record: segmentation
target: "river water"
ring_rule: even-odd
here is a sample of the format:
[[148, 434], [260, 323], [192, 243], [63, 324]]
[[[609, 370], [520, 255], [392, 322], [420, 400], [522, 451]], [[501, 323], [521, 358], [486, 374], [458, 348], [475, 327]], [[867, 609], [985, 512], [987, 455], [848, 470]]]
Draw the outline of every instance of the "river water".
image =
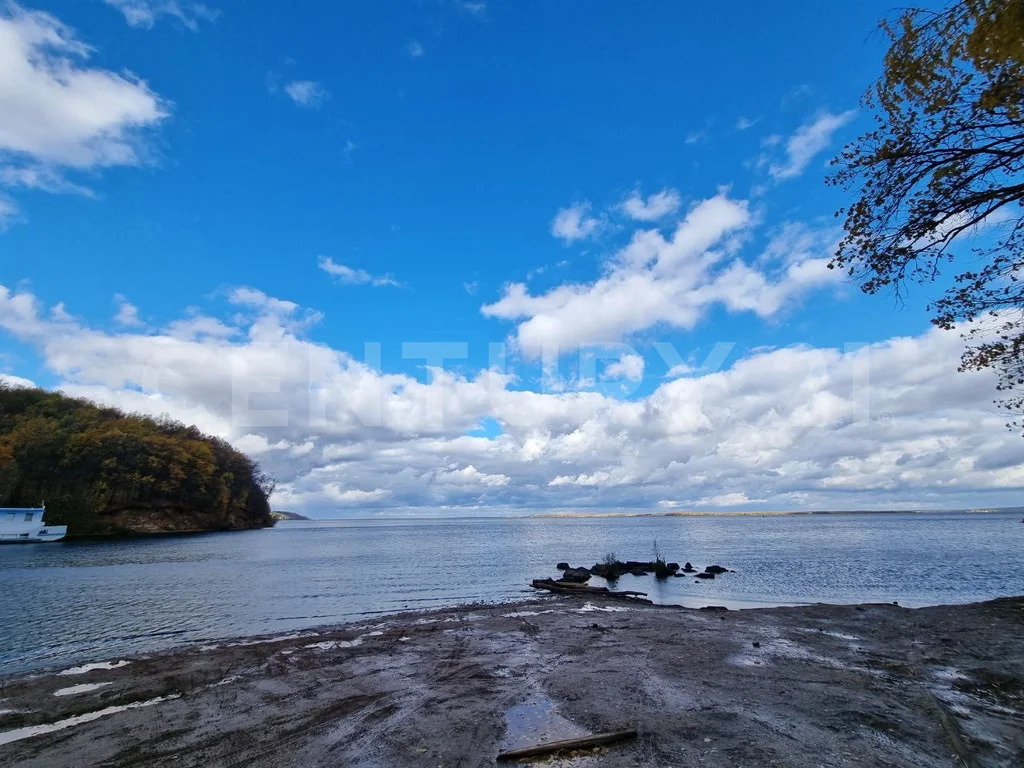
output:
[[737, 571], [709, 581], [623, 576], [618, 588], [646, 590], [656, 602], [739, 607], [817, 602], [897, 601], [906, 606], [966, 602], [1024, 593], [1024, 530], [1019, 513], [933, 513], [810, 516], [409, 519], [285, 522], [267, 530], [110, 541], [0, 546], [0, 674], [105, 659], [187, 643], [266, 633], [281, 633], [403, 610], [520, 599], [531, 594], [530, 578], [555, 575], [558, 560], [588, 567], [613, 551], [621, 559], [650, 560], [655, 540], [668, 561], [723, 565]]

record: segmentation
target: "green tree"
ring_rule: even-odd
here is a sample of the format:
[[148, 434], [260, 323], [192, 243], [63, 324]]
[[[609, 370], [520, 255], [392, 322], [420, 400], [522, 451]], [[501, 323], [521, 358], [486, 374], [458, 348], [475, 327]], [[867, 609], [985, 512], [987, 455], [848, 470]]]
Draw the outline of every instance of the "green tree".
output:
[[[938, 11], [911, 9], [879, 25], [890, 41], [881, 78], [864, 97], [864, 104], [875, 112], [877, 126], [845, 148], [835, 160], [830, 182], [856, 193], [856, 201], [836, 214], [845, 217], [845, 236], [830, 267], [844, 269], [858, 278], [868, 294], [890, 289], [900, 298], [908, 282], [930, 283], [948, 270], [951, 279], [943, 294], [929, 306], [934, 324], [947, 329], [961, 327], [967, 343], [960, 370], [993, 368], [998, 376], [999, 403], [1019, 417], [1024, 410], [1024, 208], [1024, 0], [963, 0]], [[1019, 418], [1007, 426], [1022, 428]]]

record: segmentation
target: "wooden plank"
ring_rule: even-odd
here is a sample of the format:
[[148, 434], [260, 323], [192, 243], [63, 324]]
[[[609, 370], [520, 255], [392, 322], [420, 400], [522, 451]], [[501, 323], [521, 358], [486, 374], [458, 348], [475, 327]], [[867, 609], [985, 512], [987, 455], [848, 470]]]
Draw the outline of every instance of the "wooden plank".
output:
[[499, 753], [496, 760], [500, 761], [542, 756], [561, 751], [593, 748], [637, 737], [637, 729], [626, 729], [578, 738], [564, 740], [509, 750]]

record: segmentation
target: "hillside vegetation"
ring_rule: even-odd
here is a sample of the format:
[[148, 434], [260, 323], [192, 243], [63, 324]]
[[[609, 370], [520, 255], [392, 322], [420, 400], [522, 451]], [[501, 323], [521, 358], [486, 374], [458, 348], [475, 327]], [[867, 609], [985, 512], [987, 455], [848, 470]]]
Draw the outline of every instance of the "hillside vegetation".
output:
[[273, 525], [267, 498], [274, 484], [256, 464], [223, 440], [202, 434], [197, 428], [165, 419], [156, 420], [39, 389], [13, 388], [0, 384], [0, 506], [36, 506], [46, 502], [48, 524], [68, 524], [70, 535], [245, 529]]

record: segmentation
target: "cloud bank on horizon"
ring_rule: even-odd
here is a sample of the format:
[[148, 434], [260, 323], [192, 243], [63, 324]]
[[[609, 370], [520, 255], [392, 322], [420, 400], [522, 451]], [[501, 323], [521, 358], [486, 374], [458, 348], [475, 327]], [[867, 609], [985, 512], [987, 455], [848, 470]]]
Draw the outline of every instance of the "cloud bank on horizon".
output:
[[[861, 296], [827, 264], [839, 236], [828, 203], [817, 200], [825, 161], [857, 125], [857, 112], [822, 106], [851, 101], [788, 85], [780, 99], [683, 128], [665, 140], [673, 152], [696, 152], [687, 172], [660, 158], [634, 158], [650, 181], [590, 178], [584, 187], [568, 176], [538, 205], [551, 182], [529, 180], [508, 200], [483, 201], [477, 175], [448, 136], [454, 123], [432, 126], [428, 109], [383, 154], [374, 144], [401, 130], [389, 116], [356, 148], [358, 87], [319, 62], [314, 39], [298, 71], [290, 52], [256, 65], [234, 108], [240, 115], [261, 97], [272, 129], [218, 144], [206, 164], [226, 163], [233, 171], [215, 174], [158, 161], [208, 128], [196, 115], [178, 114], [205, 85], [156, 71], [136, 76], [50, 12], [10, 4], [0, 10], [0, 222], [11, 245], [0, 279], [0, 380], [9, 386], [41, 385], [151, 415], [168, 415], [230, 440], [278, 478], [274, 506], [322, 515], [404, 511], [419, 514], [511, 513], [550, 510], [629, 510], [952, 507], [1013, 504], [1024, 489], [1024, 447], [992, 405], [994, 380], [987, 372], [957, 374], [962, 339]], [[423, 29], [405, 29], [380, 43], [394, 71], [381, 76], [394, 101], [369, 100], [377, 111], [399, 110], [422, 89], [466, 123], [488, 107], [474, 96], [455, 110], [445, 100], [472, 91], [472, 80], [440, 97], [425, 82], [461, 77], [450, 68], [478, 37], [486, 50], [502, 44], [502, 5], [437, 3], [429, 45]], [[234, 22], [209, 5], [181, 0], [104, 0], [144, 47], [150, 34], [201, 52], [204, 37]], [[505, 174], [514, 180], [527, 119], [502, 138], [488, 112], [461, 137], [467, 146], [487, 127], [514, 157]], [[86, 275], [76, 249], [104, 228], [90, 220], [108, 209], [113, 218]], [[216, 212], [187, 204], [221, 182]], [[548, 168], [577, 166], [562, 148], [543, 159]], [[365, 226], [369, 235], [360, 245], [333, 234]], [[126, 192], [158, 188], [164, 176], [175, 176], [174, 194]], [[234, 257], [222, 256], [250, 231], [256, 233]], [[279, 151], [252, 153], [275, 136]], [[404, 354], [385, 365], [381, 346]], [[740, 149], [723, 156], [721, 135]], [[422, 143], [438, 154], [405, 151]], [[237, 124], [211, 126], [232, 136]], [[179, 204], [192, 214], [168, 218]]]

